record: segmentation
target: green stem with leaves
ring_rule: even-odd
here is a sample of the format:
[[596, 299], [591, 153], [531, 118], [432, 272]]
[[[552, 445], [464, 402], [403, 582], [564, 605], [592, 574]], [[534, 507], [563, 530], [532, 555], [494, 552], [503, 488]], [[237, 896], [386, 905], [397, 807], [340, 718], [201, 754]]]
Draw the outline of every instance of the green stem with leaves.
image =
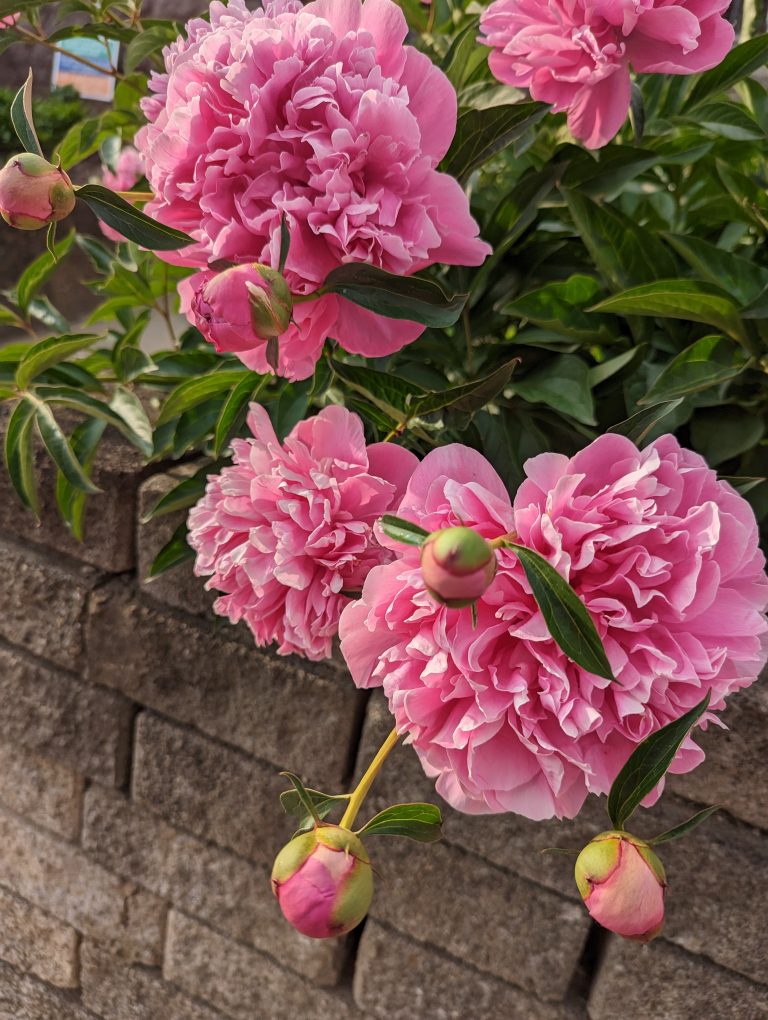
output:
[[379, 749], [351, 796], [348, 804], [340, 823], [342, 828], [351, 829], [366, 797], [377, 775], [381, 769], [386, 759], [395, 746], [399, 738], [397, 730], [393, 729]]

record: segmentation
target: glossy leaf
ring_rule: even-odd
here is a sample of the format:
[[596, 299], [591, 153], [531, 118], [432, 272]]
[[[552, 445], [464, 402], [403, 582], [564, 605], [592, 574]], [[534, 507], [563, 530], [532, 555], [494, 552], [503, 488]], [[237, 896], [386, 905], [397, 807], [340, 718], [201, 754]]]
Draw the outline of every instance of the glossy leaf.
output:
[[188, 530], [186, 521], [183, 521], [174, 532], [171, 538], [163, 547], [154, 559], [146, 579], [151, 580], [163, 573], [183, 563], [194, 559], [195, 555], [194, 551], [189, 545], [187, 541]]
[[382, 530], [390, 539], [405, 544], [420, 547], [429, 534], [425, 529], [410, 521], [390, 514], [382, 515], [379, 523]]
[[183, 232], [163, 224], [151, 218], [110, 190], [99, 185], [89, 184], [77, 189], [77, 197], [88, 205], [99, 219], [116, 230], [124, 237], [149, 250], [177, 250], [193, 243], [193, 238]]
[[444, 168], [447, 173], [461, 181], [466, 179], [475, 170], [481, 167], [496, 154], [520, 138], [547, 115], [548, 108], [545, 104], [534, 102], [521, 102], [514, 104], [497, 106], [485, 109], [469, 109], [459, 115], [452, 145], [444, 162]]
[[563, 652], [578, 665], [587, 671], [615, 682], [615, 678], [598, 633], [589, 611], [576, 593], [549, 562], [537, 553], [516, 543], [508, 543], [505, 547], [513, 550], [520, 561], [551, 636]]
[[683, 397], [678, 399], [653, 405], [638, 412], [627, 419], [607, 429], [607, 432], [624, 435], [641, 448], [649, 436], [662, 421], [680, 408], [683, 403]]
[[34, 345], [20, 362], [16, 372], [16, 384], [22, 390], [27, 388], [30, 383], [49, 368], [65, 360], [72, 354], [91, 346], [101, 338], [92, 334], [74, 334], [66, 336], [48, 338]]
[[438, 284], [430, 280], [414, 276], [406, 277], [396, 275], [367, 264], [349, 263], [332, 270], [324, 282], [321, 293], [335, 293], [368, 310], [387, 317], [417, 322], [427, 326], [443, 328], [453, 325], [459, 318], [467, 299], [467, 294], [446, 295]]
[[12, 102], [10, 112], [12, 126], [24, 148], [26, 152], [32, 153], [40, 156], [44, 156], [35, 128], [32, 109], [32, 96], [33, 74], [31, 67], [26, 82], [18, 92]]
[[679, 718], [656, 731], [639, 744], [617, 776], [611, 788], [608, 799], [608, 813], [614, 829], [623, 829], [629, 819], [640, 804], [655, 788], [666, 773], [684, 740], [707, 709], [710, 699], [710, 692], [692, 709]]
[[237, 387], [243, 380], [251, 377], [254, 373], [244, 370], [223, 370], [199, 377], [192, 378], [182, 383], [172, 392], [163, 405], [157, 423], [162, 424], [201, 404], [214, 396]]
[[697, 827], [703, 822], [713, 815], [717, 811], [721, 809], [716, 805], [705, 808], [684, 822], [646, 841], [652, 846], [675, 840], [681, 838]]
[[39, 517], [39, 502], [34, 461], [33, 428], [35, 421], [35, 406], [29, 399], [22, 399], [17, 405], [10, 417], [6, 430], [4, 450], [5, 464], [14, 489], [21, 500], [35, 515]]
[[717, 336], [708, 336], [697, 341], [670, 361], [664, 368], [640, 404], [653, 404], [676, 399], [714, 387], [734, 379], [744, 371], [748, 364], [748, 359], [741, 348], [732, 340]]
[[28, 397], [35, 405], [35, 418], [40, 435], [44, 445], [54, 463], [70, 484], [88, 494], [94, 494], [100, 491], [90, 480], [74, 453], [70, 443], [54, 416], [49, 406], [36, 397]]
[[517, 394], [532, 403], [544, 403], [586, 425], [596, 425], [594, 399], [592, 393], [588, 364], [576, 355], [565, 354], [555, 356], [544, 361], [533, 370], [521, 378], [514, 381], [514, 389]]
[[[87, 497], [82, 490], [73, 486], [62, 473], [58, 471], [56, 486], [56, 503], [61, 514], [76, 539], [82, 542], [84, 538], [84, 520]], [[84, 470], [89, 476], [107, 423], [94, 417], [78, 425], [72, 434], [71, 443], [74, 455], [82, 465]]]
[[34, 297], [55, 271], [58, 265], [66, 256], [72, 247], [76, 234], [72, 231], [54, 245], [53, 253], [47, 250], [32, 262], [21, 274], [16, 290], [16, 300], [22, 311], [26, 311]]
[[261, 391], [269, 384], [269, 376], [260, 376], [255, 373], [248, 373], [231, 391], [222, 409], [216, 427], [214, 439], [214, 455], [219, 456], [228, 445], [232, 438], [242, 426], [246, 419], [250, 402], [256, 399]]
[[442, 836], [442, 816], [439, 808], [435, 805], [423, 803], [392, 805], [376, 815], [359, 830], [359, 836], [382, 835], [395, 835], [409, 838], [419, 842], [429, 843], [439, 840]]

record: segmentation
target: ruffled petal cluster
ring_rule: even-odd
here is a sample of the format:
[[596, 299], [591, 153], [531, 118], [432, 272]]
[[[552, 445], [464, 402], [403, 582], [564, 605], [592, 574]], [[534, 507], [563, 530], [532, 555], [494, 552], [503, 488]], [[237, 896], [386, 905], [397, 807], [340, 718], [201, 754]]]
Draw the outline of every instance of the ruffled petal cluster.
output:
[[127, 191], [131, 189], [141, 180], [145, 173], [144, 160], [140, 152], [133, 146], [127, 145], [122, 148], [115, 162], [114, 171], [104, 164], [102, 168], [102, 181], [105, 186], [115, 191]]
[[370, 568], [392, 559], [393, 553], [379, 545], [372, 532], [374, 522], [401, 499], [417, 461], [413, 454], [390, 443], [366, 446], [360, 419], [340, 406], [328, 406], [316, 416], [298, 423], [281, 445], [264, 408], [253, 403], [248, 421], [254, 439], [235, 440], [233, 464], [208, 480], [206, 494], [189, 514], [189, 543], [196, 552], [195, 573], [211, 577], [206, 586], [224, 593], [216, 600], [214, 610], [234, 623], [244, 619], [260, 646], [277, 641], [279, 654], [299, 653], [315, 661], [329, 656], [342, 609], [350, 601], [346, 593], [359, 591]]
[[[366, 262], [404, 276], [435, 263], [479, 265], [490, 251], [470, 214], [466, 196], [456, 180], [436, 170], [455, 133], [458, 100], [448, 78], [424, 55], [404, 44], [408, 27], [401, 9], [391, 0], [318, 0], [303, 7], [295, 0], [277, 0], [252, 13], [241, 0], [210, 7], [210, 23], [197, 18], [187, 25], [187, 35], [166, 50], [166, 73], [152, 77], [153, 95], [142, 104], [150, 124], [136, 137], [156, 199], [146, 207], [149, 214], [192, 235], [196, 243], [170, 258], [203, 270], [221, 260], [279, 266], [281, 217], [285, 216], [292, 237], [285, 275], [294, 293], [305, 295], [318, 289], [332, 269], [349, 262]], [[330, 294], [312, 302], [281, 338], [281, 373], [296, 379], [310, 375], [326, 337], [334, 337], [347, 351], [375, 357], [398, 350], [424, 331], [418, 323], [382, 318]], [[267, 371], [265, 345], [255, 340], [251, 357], [236, 352], [251, 368]], [[185, 307], [197, 282], [193, 277], [184, 292]]]
[[[590, 611], [620, 685], [591, 674], [567, 659], [551, 638], [514, 551], [499, 550], [497, 576], [477, 604], [477, 627], [469, 611], [441, 607], [425, 590], [417, 550], [389, 543], [399, 558], [370, 572], [361, 599], [345, 609], [341, 621], [342, 649], [358, 687], [383, 686], [399, 730], [408, 735], [441, 794], [458, 809], [474, 813], [512, 811], [537, 819], [576, 816], [588, 793], [605, 793], [635, 745], [651, 732], [688, 711], [709, 691], [713, 713], [723, 708], [725, 696], [754, 682], [768, 658], [768, 585], [754, 515], [748, 503], [709, 469], [703, 459], [666, 435], [642, 451], [626, 438], [605, 434], [573, 458], [547, 453], [526, 462], [527, 477], [512, 503], [500, 479], [479, 453], [457, 445], [430, 452], [414, 474], [398, 513], [431, 531], [460, 524], [473, 527], [488, 539], [510, 534], [545, 557], [575, 589]], [[690, 738], [682, 747], [671, 770], [687, 772], [704, 757]]]
[[529, 89], [533, 98], [551, 104], [555, 112], [567, 111], [570, 131], [590, 148], [602, 147], [615, 136], [627, 118], [631, 97], [630, 67], [640, 73], [689, 74], [709, 69], [722, 61], [734, 42], [734, 30], [723, 15], [732, 0], [495, 0], [485, 11], [480, 21], [485, 43], [494, 48], [488, 62], [497, 79], [514, 86]]

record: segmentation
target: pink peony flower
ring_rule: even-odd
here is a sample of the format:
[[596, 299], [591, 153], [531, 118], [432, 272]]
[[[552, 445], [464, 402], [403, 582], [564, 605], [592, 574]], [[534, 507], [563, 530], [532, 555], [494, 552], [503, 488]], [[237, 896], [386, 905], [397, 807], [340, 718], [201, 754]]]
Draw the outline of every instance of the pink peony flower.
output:
[[[400, 555], [396, 561], [374, 568], [366, 579], [362, 598], [345, 609], [339, 626], [343, 652], [358, 687], [382, 685], [400, 733], [408, 733], [428, 774], [437, 777], [437, 791], [458, 809], [473, 813], [514, 811], [534, 819], [575, 816], [589, 792], [605, 793], [636, 744], [654, 730], [687, 712], [710, 690], [712, 710], [722, 709], [727, 694], [754, 682], [768, 656], [766, 609], [768, 589], [755, 519], [749, 504], [709, 469], [699, 455], [681, 448], [673, 436], [664, 436], [641, 452], [627, 439], [609, 433], [572, 458], [547, 453], [526, 462], [527, 477], [512, 503], [500, 479], [480, 454], [456, 444], [430, 452], [413, 476], [397, 513], [430, 530], [463, 523], [489, 539], [516, 532], [518, 541], [545, 556], [579, 593], [593, 617], [620, 686], [589, 673], [566, 658], [549, 635], [514, 551], [499, 550], [497, 575], [477, 604], [477, 629], [469, 611], [439, 607], [424, 588], [417, 549], [382, 540]], [[673, 764], [673, 771], [687, 772], [702, 760], [703, 752], [688, 738]]]
[[[165, 257], [202, 270], [218, 259], [278, 266], [281, 216], [286, 216], [292, 241], [285, 274], [293, 292], [304, 296], [317, 290], [331, 270], [348, 262], [367, 262], [398, 274], [411, 274], [434, 263], [477, 265], [491, 250], [479, 237], [460, 184], [435, 170], [455, 134], [457, 98], [446, 76], [423, 54], [404, 43], [408, 28], [402, 10], [390, 0], [316, 0], [304, 7], [295, 0], [278, 0], [250, 13], [242, 0], [231, 0], [228, 6], [212, 2], [210, 24], [197, 18], [187, 25], [187, 37], [166, 50], [167, 74], [154, 76], [151, 85], [156, 94], [143, 102], [149, 124], [136, 136], [156, 198], [147, 208], [148, 214], [191, 233], [197, 244]], [[331, 335], [348, 351], [377, 357], [398, 350], [424, 331], [418, 323], [383, 318], [330, 294], [298, 308], [294, 323], [280, 341], [280, 373], [296, 380], [310, 376], [325, 339]], [[267, 372], [265, 344], [254, 337], [252, 353], [235, 352], [250, 367]], [[192, 276], [183, 291], [183, 306], [188, 310], [197, 281]]]
[[215, 611], [235, 623], [244, 618], [259, 645], [279, 641], [279, 654], [299, 653], [316, 660], [329, 657], [341, 612], [349, 600], [345, 591], [359, 591], [370, 568], [392, 559], [392, 553], [378, 545], [372, 534], [373, 523], [402, 498], [408, 480], [418, 462], [415, 456], [397, 445], [380, 443], [366, 447], [360, 418], [339, 406], [330, 406], [296, 426], [281, 445], [278, 441], [265, 409], [253, 403], [248, 422], [254, 439], [235, 440], [233, 464], [208, 480], [207, 493], [189, 514], [190, 544], [197, 554], [196, 574], [212, 576], [206, 586], [225, 593], [215, 602]]
[[145, 176], [144, 158], [133, 145], [123, 146], [119, 154], [113, 171], [106, 165], [102, 165], [102, 182], [104, 186], [115, 191], [129, 191]]
[[480, 21], [486, 44], [494, 48], [488, 60], [493, 74], [504, 83], [530, 90], [532, 98], [551, 104], [555, 112], [567, 111], [569, 130], [589, 148], [602, 147], [616, 135], [628, 115], [631, 97], [630, 65], [638, 73], [689, 74], [710, 69], [722, 61], [734, 42], [734, 30], [723, 15], [732, 0], [495, 0], [485, 11]]

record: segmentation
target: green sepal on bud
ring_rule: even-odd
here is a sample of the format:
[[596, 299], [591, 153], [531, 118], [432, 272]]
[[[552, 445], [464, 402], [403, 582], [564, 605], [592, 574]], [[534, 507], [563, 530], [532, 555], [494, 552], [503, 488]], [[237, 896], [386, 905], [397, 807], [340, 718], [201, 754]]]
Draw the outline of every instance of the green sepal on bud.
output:
[[265, 340], [276, 339], [289, 328], [293, 311], [293, 296], [287, 282], [281, 273], [261, 264], [253, 264], [252, 269], [255, 273], [245, 282], [249, 297], [252, 324], [255, 335]]

